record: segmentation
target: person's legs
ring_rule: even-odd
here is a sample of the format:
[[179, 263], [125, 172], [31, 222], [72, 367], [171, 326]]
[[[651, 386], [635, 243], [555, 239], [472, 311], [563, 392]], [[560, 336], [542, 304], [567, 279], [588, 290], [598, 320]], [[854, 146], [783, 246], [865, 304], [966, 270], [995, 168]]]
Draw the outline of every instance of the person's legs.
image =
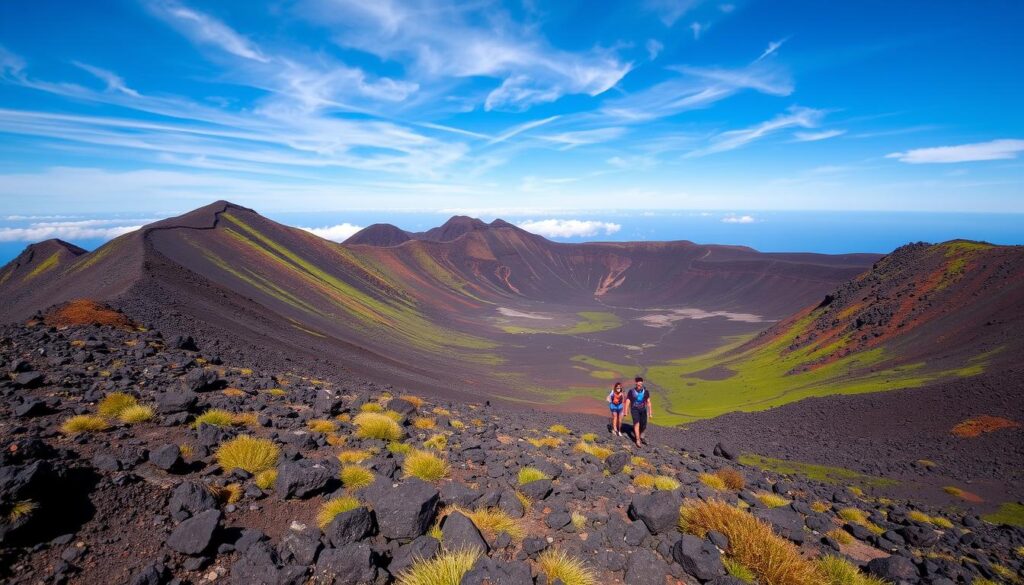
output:
[[617, 436], [621, 436], [622, 414], [622, 410], [613, 411], [612, 418], [613, 416], [613, 433], [617, 435]]
[[648, 414], [646, 408], [642, 413], [640, 420], [640, 441], [645, 442], [643, 438], [646, 432], [647, 425], [648, 419]]
[[641, 432], [640, 427], [643, 414], [639, 409], [631, 409], [631, 417], [633, 421], [633, 440], [638, 447], [641, 446]]

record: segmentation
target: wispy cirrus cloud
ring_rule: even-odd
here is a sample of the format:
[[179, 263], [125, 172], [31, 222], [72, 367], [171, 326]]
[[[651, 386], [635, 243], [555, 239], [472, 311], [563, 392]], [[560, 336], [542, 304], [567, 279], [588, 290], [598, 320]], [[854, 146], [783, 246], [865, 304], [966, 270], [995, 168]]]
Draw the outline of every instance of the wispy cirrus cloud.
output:
[[789, 36], [776, 41], [771, 41], [766, 48], [756, 60], [755, 58], [755, 63], [763, 60], [776, 53], [789, 39]]
[[152, 10], [198, 43], [214, 46], [224, 51], [245, 59], [266, 63], [270, 61], [253, 42], [210, 15], [190, 8], [172, 0], [154, 0], [147, 4]]
[[544, 219], [542, 220], [530, 220], [516, 224], [521, 228], [532, 233], [551, 238], [566, 238], [589, 237], [601, 234], [611, 235], [621, 230], [622, 226], [617, 223], [592, 220], [566, 219]]
[[802, 132], [800, 131], [792, 133], [796, 142], [812, 142], [824, 140], [840, 136], [846, 133], [846, 130], [836, 129], [830, 129], [817, 132]]
[[689, 152], [686, 156], [692, 158], [733, 150], [747, 145], [785, 129], [795, 127], [812, 128], [818, 125], [826, 112], [822, 110], [804, 107], [792, 106], [784, 113], [762, 123], [743, 129], [722, 132], [712, 137], [708, 145]]
[[1019, 153], [1024, 152], [1024, 140], [1016, 139], [1001, 139], [985, 142], [915, 149], [887, 154], [886, 158], [896, 159], [902, 162], [912, 164], [942, 164], [1015, 159]]

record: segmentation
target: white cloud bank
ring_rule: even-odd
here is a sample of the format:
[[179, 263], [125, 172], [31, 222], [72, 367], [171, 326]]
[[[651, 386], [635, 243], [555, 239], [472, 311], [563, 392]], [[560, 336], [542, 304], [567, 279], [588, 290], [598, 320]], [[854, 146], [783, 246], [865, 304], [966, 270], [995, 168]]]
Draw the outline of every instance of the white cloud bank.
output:
[[517, 224], [522, 229], [545, 237], [556, 238], [589, 237], [600, 234], [611, 235], [621, 230], [620, 224], [590, 220], [564, 219], [546, 219], [542, 220], [531, 220]]
[[137, 225], [102, 227], [94, 225], [76, 225], [72, 222], [53, 222], [48, 224], [34, 224], [28, 227], [8, 227], [0, 228], [0, 242], [35, 242], [55, 238], [73, 242], [77, 240], [96, 239], [109, 240], [138, 229], [143, 225]]
[[1024, 140], [1012, 139], [1001, 139], [987, 142], [958, 145], [916, 149], [888, 154], [885, 158], [893, 158], [905, 163], [914, 164], [945, 163], [955, 163], [981, 161], [1016, 159], [1018, 153], [1024, 151]]
[[360, 226], [348, 223], [337, 224], [337, 225], [321, 227], [301, 227], [299, 228], [325, 239], [337, 242], [342, 242], [364, 228]]
[[748, 224], [755, 223], [756, 219], [750, 215], [743, 215], [741, 216], [732, 215], [724, 217], [721, 221], [724, 223], [735, 224]]

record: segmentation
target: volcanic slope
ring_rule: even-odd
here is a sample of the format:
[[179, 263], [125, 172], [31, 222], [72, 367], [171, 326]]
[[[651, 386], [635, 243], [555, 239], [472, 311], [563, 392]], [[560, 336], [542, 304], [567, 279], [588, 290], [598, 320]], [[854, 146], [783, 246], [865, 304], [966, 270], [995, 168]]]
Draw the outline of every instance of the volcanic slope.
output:
[[664, 391], [664, 400], [674, 422], [713, 417], [731, 411], [755, 411], [824, 394], [851, 394], [923, 386], [932, 382], [971, 376], [1012, 366], [1024, 347], [1019, 331], [1024, 322], [1024, 247], [953, 241], [935, 245], [919, 243], [901, 247], [875, 264], [872, 269], [826, 295], [823, 301], [798, 312], [752, 339], [738, 339], [729, 347], [651, 367], [650, 376]]
[[[250, 210], [222, 201], [123, 235], [91, 253], [59, 258], [55, 266], [46, 267], [43, 253], [4, 268], [0, 274], [11, 275], [1, 289], [0, 319], [25, 319], [37, 310], [77, 297], [111, 302], [135, 320], [221, 343], [224, 351], [237, 350], [249, 361], [300, 359], [313, 368], [347, 368], [385, 380], [421, 388], [504, 395], [510, 386], [535, 375], [531, 368], [555, 364], [562, 387], [594, 380], [572, 357], [602, 348], [615, 353], [598, 355], [609, 360], [625, 351], [614, 343], [635, 335], [638, 345], [665, 334], [634, 319], [643, 312], [663, 307], [697, 307], [702, 310], [755, 313], [771, 320], [787, 315], [864, 270], [877, 255], [764, 254], [742, 247], [700, 245], [688, 242], [557, 244], [499, 220], [489, 224], [461, 216], [420, 235], [379, 226], [370, 232], [389, 236], [378, 245], [334, 243], [269, 220]], [[28, 287], [23, 276], [38, 271], [44, 274]], [[750, 333], [764, 325], [747, 323], [740, 330]], [[532, 329], [519, 326], [524, 321], [544, 326]], [[52, 242], [37, 245], [49, 249], [58, 245]]]

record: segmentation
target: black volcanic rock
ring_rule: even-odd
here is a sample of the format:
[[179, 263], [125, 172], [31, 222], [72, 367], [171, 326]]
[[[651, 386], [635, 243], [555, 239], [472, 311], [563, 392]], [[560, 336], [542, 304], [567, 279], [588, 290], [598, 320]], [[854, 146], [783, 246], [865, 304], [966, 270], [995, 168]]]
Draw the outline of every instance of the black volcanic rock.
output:
[[217, 510], [206, 510], [181, 523], [171, 534], [167, 540], [167, 544], [171, 549], [184, 554], [197, 555], [206, 550], [212, 542], [214, 534], [218, 527], [221, 519], [221, 512]]

